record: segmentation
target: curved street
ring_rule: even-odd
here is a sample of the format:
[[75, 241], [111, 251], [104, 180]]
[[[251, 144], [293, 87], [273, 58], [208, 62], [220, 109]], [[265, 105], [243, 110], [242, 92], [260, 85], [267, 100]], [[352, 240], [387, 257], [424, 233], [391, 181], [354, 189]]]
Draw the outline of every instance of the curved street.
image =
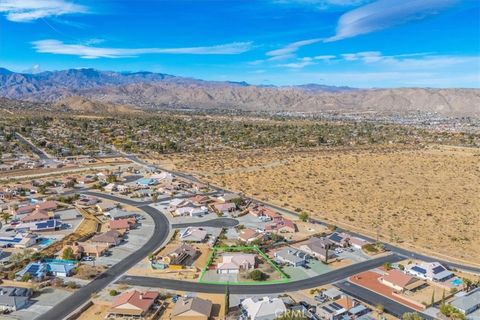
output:
[[[93, 294], [100, 291], [114, 281], [125, 284], [193, 292], [224, 293], [227, 286], [220, 284], [212, 284], [155, 278], [151, 277], [121, 276], [127, 271], [164, 243], [167, 238], [171, 228], [182, 228], [190, 226], [219, 227], [232, 227], [238, 224], [238, 220], [227, 218], [220, 218], [202, 222], [183, 224], [171, 224], [165, 215], [155, 208], [150, 206], [151, 201], [141, 202], [98, 192], [85, 190], [80, 193], [94, 196], [133, 206], [141, 210], [152, 218], [155, 224], [153, 235], [145, 243], [142, 247], [101, 274], [86, 286], [78, 290], [38, 318], [42, 320], [63, 319], [90, 299]], [[341, 280], [360, 272], [380, 266], [386, 262], [396, 262], [409, 257], [422, 259], [428, 261], [440, 261], [446, 265], [480, 273], [480, 268], [462, 265], [440, 260], [387, 244], [386, 246], [393, 254], [355, 264], [307, 279], [278, 284], [240, 285], [229, 285], [229, 293], [244, 294], [261, 294], [280, 293], [305, 289], [316, 287]], [[369, 238], [359, 234], [351, 233], [367, 239]], [[265, 205], [276, 208], [266, 202]], [[277, 208], [281, 211], [287, 211], [282, 208]]]
[[[180, 224], [170, 225], [166, 216], [156, 209], [147, 204], [107, 194], [91, 191], [84, 191], [83, 194], [94, 196], [111, 200], [136, 207], [152, 217], [155, 224], [153, 235], [145, 243], [142, 247], [101, 274], [86, 286], [78, 290], [38, 318], [42, 320], [59, 319], [67, 317], [72, 311], [80, 307], [90, 299], [93, 294], [100, 291], [111, 283], [117, 281], [126, 284], [194, 292], [225, 293], [225, 285], [219, 285], [185, 281], [145, 277], [121, 276], [165, 242], [172, 227], [179, 228], [190, 226], [230, 227], [238, 224], [238, 220], [227, 218], [221, 218], [190, 224]], [[280, 284], [252, 285], [231, 285], [228, 290], [232, 293], [279, 293], [304, 289], [315, 287], [343, 279], [349, 276], [381, 265], [386, 262], [395, 262], [404, 259], [396, 254], [382, 257], [367, 261], [329, 272], [312, 278]]]
[[[96, 278], [87, 285], [81, 288], [39, 317], [37, 319], [45, 320], [60, 319], [67, 317], [70, 313], [78, 308], [88, 301], [94, 293], [98, 292], [114, 281], [128, 270], [147, 256], [161, 245], [167, 239], [170, 229], [169, 220], [156, 209], [149, 206], [143, 206], [138, 209], [140, 209], [152, 217], [155, 224], [153, 236], [146, 240], [144, 245], [124, 259], [114, 265]], [[97, 192], [88, 191], [83, 194], [88, 194], [103, 198], [110, 199], [122, 203], [138, 207], [138, 203], [133, 201]]]

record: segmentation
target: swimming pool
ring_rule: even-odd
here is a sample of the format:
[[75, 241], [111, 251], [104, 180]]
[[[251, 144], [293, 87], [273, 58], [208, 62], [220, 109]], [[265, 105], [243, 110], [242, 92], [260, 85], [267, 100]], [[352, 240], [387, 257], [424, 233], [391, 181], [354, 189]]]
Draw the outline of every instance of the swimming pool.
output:
[[456, 278], [452, 280], [451, 283], [456, 286], [459, 286], [463, 284], [463, 282], [460, 278]]
[[47, 238], [43, 238], [37, 243], [39, 246], [46, 247], [50, 245], [56, 241], [55, 239]]

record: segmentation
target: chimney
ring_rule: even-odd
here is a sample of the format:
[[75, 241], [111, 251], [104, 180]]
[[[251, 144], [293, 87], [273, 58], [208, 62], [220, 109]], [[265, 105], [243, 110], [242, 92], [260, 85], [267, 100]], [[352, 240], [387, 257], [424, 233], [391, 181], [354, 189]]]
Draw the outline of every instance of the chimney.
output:
[[139, 299], [142, 300], [143, 300], [143, 294], [142, 292], [139, 296]]

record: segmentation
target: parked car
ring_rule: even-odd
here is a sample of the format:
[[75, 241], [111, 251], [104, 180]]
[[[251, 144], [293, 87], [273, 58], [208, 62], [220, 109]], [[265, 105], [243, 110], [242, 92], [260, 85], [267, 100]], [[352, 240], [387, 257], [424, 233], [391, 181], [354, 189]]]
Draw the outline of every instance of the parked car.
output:
[[94, 258], [90, 256], [86, 256], [81, 259], [83, 261], [93, 261], [94, 259]]
[[14, 220], [10, 222], [10, 225], [14, 226], [19, 224], [22, 223], [18, 220]]

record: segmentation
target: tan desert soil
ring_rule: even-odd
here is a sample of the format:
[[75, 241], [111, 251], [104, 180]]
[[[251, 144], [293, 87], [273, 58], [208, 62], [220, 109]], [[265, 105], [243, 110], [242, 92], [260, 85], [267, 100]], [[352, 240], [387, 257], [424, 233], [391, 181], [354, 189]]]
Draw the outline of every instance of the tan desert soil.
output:
[[374, 236], [378, 234], [381, 240], [409, 247], [413, 246], [442, 257], [450, 257], [469, 262], [480, 264], [480, 150], [476, 149], [435, 146], [424, 149], [382, 150], [311, 150], [307, 151], [277, 150], [261, 151], [257, 150], [169, 156], [159, 160], [161, 164], [179, 170], [192, 172], [205, 181], [237, 191], [293, 209], [299, 208], [332, 223]]

